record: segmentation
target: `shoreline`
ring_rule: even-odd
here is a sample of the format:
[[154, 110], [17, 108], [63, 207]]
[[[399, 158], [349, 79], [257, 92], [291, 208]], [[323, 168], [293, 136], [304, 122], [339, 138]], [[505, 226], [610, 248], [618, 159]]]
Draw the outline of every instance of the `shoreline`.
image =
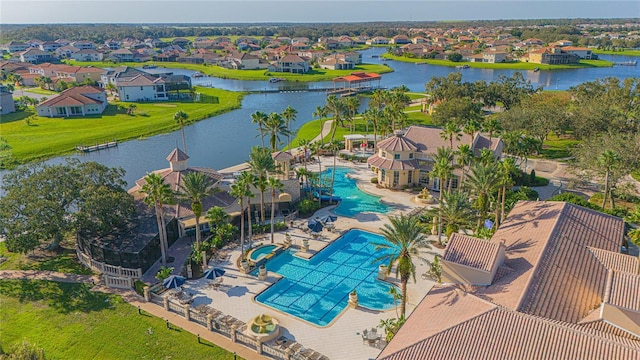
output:
[[615, 63], [604, 60], [581, 60], [578, 64], [570, 65], [551, 65], [521, 62], [503, 63], [487, 63], [465, 62], [454, 62], [447, 60], [441, 60], [417, 58], [412, 58], [385, 53], [379, 56], [385, 59], [396, 61], [421, 65], [425, 64], [430, 65], [451, 67], [466, 66], [472, 68], [502, 70], [532, 70], [536, 69], [543, 70], [555, 70], [578, 69], [604, 67], [612, 67]]

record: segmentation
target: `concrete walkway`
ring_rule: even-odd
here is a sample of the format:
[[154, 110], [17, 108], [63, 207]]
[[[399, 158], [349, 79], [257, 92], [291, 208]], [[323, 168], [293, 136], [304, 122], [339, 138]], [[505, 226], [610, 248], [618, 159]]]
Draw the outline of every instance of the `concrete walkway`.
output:
[[[179, 238], [169, 249], [167, 257], [172, 257], [175, 259], [170, 263], [166, 264], [167, 267], [174, 267], [172, 274], [179, 275], [183, 272], [184, 263], [191, 253], [191, 244], [195, 241], [195, 237], [189, 236]], [[158, 260], [144, 273], [141, 279], [144, 282], [152, 284], [158, 281], [155, 276], [162, 265], [160, 260]]]

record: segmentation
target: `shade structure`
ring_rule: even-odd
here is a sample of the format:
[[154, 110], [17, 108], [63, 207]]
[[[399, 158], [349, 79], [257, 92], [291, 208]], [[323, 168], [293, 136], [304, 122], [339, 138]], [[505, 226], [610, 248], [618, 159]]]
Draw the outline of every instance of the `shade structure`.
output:
[[329, 223], [333, 222], [337, 220], [337, 216], [333, 215], [324, 215], [319, 218], [320, 221], [324, 223]]
[[204, 274], [205, 278], [210, 279], [215, 279], [224, 275], [225, 274], [225, 270], [218, 268], [213, 267], [206, 270], [205, 270]]
[[308, 226], [310, 230], [314, 232], [318, 232], [322, 231], [323, 227], [322, 222], [316, 219], [312, 219], [308, 221]]
[[168, 289], [177, 288], [181, 286], [185, 283], [186, 279], [184, 277], [177, 275], [171, 275], [163, 281], [163, 285]]

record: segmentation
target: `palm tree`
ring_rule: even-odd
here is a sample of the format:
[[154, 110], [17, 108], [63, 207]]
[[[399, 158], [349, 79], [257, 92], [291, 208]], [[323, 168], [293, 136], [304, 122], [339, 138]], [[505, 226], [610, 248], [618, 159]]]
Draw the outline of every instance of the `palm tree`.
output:
[[251, 113], [252, 123], [253, 123], [258, 125], [259, 131], [259, 135], [261, 139], [261, 144], [263, 148], [264, 146], [264, 135], [266, 134], [265, 129], [267, 118], [268, 118], [266, 114], [262, 112], [258, 111], [257, 111], [252, 114]]
[[502, 129], [501, 125], [497, 118], [494, 117], [488, 118], [482, 123], [482, 130], [489, 133], [489, 140], [491, 141], [493, 136], [495, 133], [499, 133]]
[[205, 218], [208, 222], [211, 228], [217, 228], [229, 222], [230, 218], [229, 214], [225, 210], [225, 209], [219, 206], [215, 206], [210, 208], [209, 208], [205, 215]]
[[477, 163], [472, 167], [466, 183], [476, 197], [476, 207], [480, 212], [480, 216], [478, 219], [478, 228], [480, 228], [483, 220], [486, 219], [489, 210], [490, 204], [493, 194], [501, 184], [500, 179], [498, 165], [494, 162], [486, 164]]
[[455, 137], [456, 141], [459, 141], [462, 135], [460, 132], [460, 128], [453, 122], [448, 122], [442, 130], [441, 134], [440, 135], [443, 140], [448, 140], [450, 143], [450, 148], [453, 152], [453, 140]]
[[334, 156], [333, 157], [333, 168], [331, 180], [331, 186], [330, 188], [331, 192], [329, 196], [329, 204], [331, 204], [333, 200], [333, 192], [335, 176], [336, 165], [336, 161], [339, 151], [342, 147], [341, 148], [341, 143], [338, 141], [332, 140], [328, 145], [328, 150], [332, 151]]
[[[447, 148], [438, 148], [438, 154], [434, 158], [434, 164], [433, 168], [432, 173], [439, 181], [439, 197], [440, 201], [442, 201], [445, 184], [446, 181], [452, 176], [453, 168], [450, 163], [450, 154], [447, 154]], [[442, 241], [441, 237], [442, 233], [442, 211], [439, 207], [438, 216], [438, 243], [442, 246]]]
[[610, 199], [611, 210], [614, 208], [614, 201], [612, 191], [611, 181], [611, 176], [612, 170], [614, 170], [622, 160], [619, 154], [612, 150], [605, 150], [597, 159], [598, 165], [604, 170], [605, 176], [605, 185], [602, 204], [602, 208], [604, 209], [608, 198]]
[[265, 147], [253, 146], [250, 152], [250, 159], [248, 163], [251, 167], [252, 171], [256, 176], [255, 186], [259, 189], [261, 203], [260, 207], [261, 211], [261, 222], [263, 225], [265, 221], [264, 204], [264, 193], [267, 188], [267, 176], [268, 172], [275, 172], [275, 163], [268, 149], [264, 148]]
[[325, 107], [328, 114], [332, 114], [334, 117], [333, 132], [332, 130], [331, 141], [334, 140], [338, 125], [344, 126], [342, 116], [344, 112], [345, 108], [344, 101], [340, 98], [339, 98], [334, 95], [331, 95], [327, 98]]
[[231, 185], [231, 190], [230, 194], [237, 199], [240, 207], [241, 219], [241, 224], [240, 229], [241, 233], [240, 237], [241, 245], [241, 259], [244, 260], [245, 258], [244, 241], [245, 237], [245, 233], [244, 218], [245, 220], [244, 211], [244, 201], [245, 197], [248, 197], [253, 195], [248, 187], [241, 183], [238, 178], [238, 181]]
[[291, 122], [295, 121], [296, 120], [296, 116], [298, 112], [294, 108], [289, 105], [282, 113], [281, 115], [282, 117], [285, 121], [287, 129], [288, 147], [289, 151], [290, 150], [291, 144], [291, 139], [290, 137], [292, 132], [291, 129]]
[[448, 240], [450, 238], [451, 234], [456, 233], [462, 228], [469, 226], [474, 218], [474, 212], [469, 203], [467, 193], [458, 191], [444, 193], [442, 199], [438, 200], [441, 213], [441, 220], [445, 228], [445, 235]]
[[311, 143], [308, 139], [302, 138], [298, 141], [298, 146], [302, 149], [303, 155], [303, 165], [305, 172], [307, 169], [307, 153], [310, 149]]
[[267, 123], [266, 121], [265, 128], [270, 136], [270, 145], [273, 152], [277, 151], [277, 145], [282, 142], [280, 140], [280, 135], [288, 136], [288, 133], [285, 122], [281, 115], [277, 113], [273, 112], [268, 115]]
[[377, 134], [378, 120], [383, 117], [382, 110], [375, 108], [370, 108], [366, 110], [363, 114], [365, 121], [370, 122], [371, 122], [373, 126], [374, 140], [374, 148], [377, 148]]
[[505, 216], [505, 210], [506, 194], [507, 186], [511, 186], [513, 175], [517, 174], [518, 170], [515, 164], [515, 160], [511, 158], [506, 158], [499, 162], [500, 178], [502, 186], [501, 201], [501, 208], [500, 217], [496, 216], [496, 227], [498, 227]]
[[117, 88], [114, 83], [109, 82], [106, 86], [106, 88], [110, 93], [113, 97], [114, 92], [118, 89]]
[[243, 171], [237, 180], [245, 190], [246, 198], [247, 202], [248, 234], [249, 243], [248, 248], [250, 249], [252, 246], [252, 225], [251, 202], [251, 198], [255, 197], [254, 193], [251, 190], [252, 186], [255, 186], [256, 180], [256, 176], [252, 173], [247, 171]]
[[274, 224], [275, 208], [275, 203], [276, 191], [282, 191], [284, 188], [284, 184], [278, 179], [273, 177], [269, 177], [267, 181], [267, 185], [270, 190], [271, 188], [271, 218], [270, 227], [271, 241], [272, 245], [274, 242], [275, 222]]
[[425, 249], [431, 249], [430, 243], [426, 238], [424, 233], [425, 229], [423, 225], [419, 222], [418, 217], [406, 217], [403, 215], [389, 218], [391, 224], [385, 224], [381, 230], [385, 238], [386, 242], [377, 242], [373, 243], [374, 247], [376, 251], [382, 250], [384, 253], [373, 261], [377, 262], [381, 261], [387, 264], [387, 272], [389, 273], [394, 265], [396, 266], [395, 275], [400, 277], [402, 298], [401, 307], [401, 314], [403, 318], [406, 312], [407, 292], [407, 284], [409, 279], [413, 277], [414, 283], [416, 270], [414, 260], [420, 259], [422, 261], [429, 262], [421, 256]]
[[[325, 118], [328, 114], [326, 107], [318, 106], [317, 106], [315, 111], [313, 112], [312, 116], [316, 117], [316, 116], [320, 119]], [[322, 120], [320, 123], [320, 138], [321, 136], [320, 142], [323, 143], [323, 137], [324, 139], [323, 132], [324, 123]]]
[[184, 152], [187, 153], [186, 141], [185, 138], [184, 129], [184, 125], [188, 118], [188, 114], [181, 110], [178, 110], [174, 115], [174, 121], [180, 125], [181, 130], [182, 134], [183, 146]]
[[481, 128], [481, 124], [477, 121], [472, 119], [467, 122], [464, 126], [462, 130], [464, 133], [470, 136], [470, 143], [469, 143], [471, 147], [473, 146], [473, 142], [475, 135]]
[[[315, 153], [318, 159], [318, 176], [321, 177], [322, 175], [322, 165], [320, 159], [320, 152], [323, 148], [322, 144], [318, 142], [313, 142], [312, 145], [313, 150]], [[318, 196], [319, 205], [321, 208], [321, 198], [322, 197]], [[320, 189], [318, 189], [319, 194], [320, 193]]]
[[200, 216], [201, 217], [203, 209], [202, 201], [214, 193], [220, 191], [215, 185], [211, 178], [200, 172], [190, 172], [182, 177], [182, 184], [179, 185], [178, 199], [183, 202], [190, 202], [191, 206], [191, 209], [195, 216], [196, 232], [196, 242], [198, 249], [201, 244]]
[[467, 167], [470, 167], [472, 162], [474, 158], [474, 154], [472, 150], [470, 145], [466, 144], [460, 144], [455, 154], [457, 158], [458, 165], [461, 166], [463, 171], [461, 181], [461, 187], [464, 183], [467, 171]]
[[154, 205], [159, 233], [161, 252], [161, 261], [162, 265], [166, 265], [167, 261], [168, 244], [165, 221], [164, 218], [164, 205], [173, 203], [174, 194], [170, 188], [169, 184], [165, 183], [163, 178], [159, 175], [155, 173], [150, 173], [144, 178], [145, 183], [139, 192], [145, 196], [144, 201], [149, 206]]
[[382, 89], [377, 89], [373, 91], [373, 93], [369, 102], [369, 107], [373, 109], [382, 110], [389, 96], [389, 92]]
[[352, 134], [355, 129], [355, 116], [357, 115], [360, 102], [358, 98], [356, 97], [348, 97], [345, 102], [345, 106], [347, 110], [351, 124], [350, 134], [351, 132]]

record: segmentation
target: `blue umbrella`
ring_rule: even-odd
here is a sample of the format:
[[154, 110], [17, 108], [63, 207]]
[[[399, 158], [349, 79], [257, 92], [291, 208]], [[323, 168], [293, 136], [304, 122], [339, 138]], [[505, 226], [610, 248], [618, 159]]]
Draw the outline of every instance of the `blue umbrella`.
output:
[[205, 270], [204, 274], [205, 278], [210, 279], [215, 279], [224, 275], [225, 274], [225, 270], [218, 268], [213, 267], [215, 268], [210, 268], [206, 270]]
[[308, 226], [310, 230], [314, 232], [318, 232], [322, 231], [323, 227], [322, 223], [318, 220], [314, 219], [312, 219], [308, 221]]
[[186, 280], [184, 277], [177, 275], [171, 275], [162, 282], [166, 289], [177, 288], [184, 284]]
[[320, 216], [319, 220], [324, 223], [329, 223], [333, 222], [337, 220], [337, 216], [333, 215], [326, 215], [321, 217]]

